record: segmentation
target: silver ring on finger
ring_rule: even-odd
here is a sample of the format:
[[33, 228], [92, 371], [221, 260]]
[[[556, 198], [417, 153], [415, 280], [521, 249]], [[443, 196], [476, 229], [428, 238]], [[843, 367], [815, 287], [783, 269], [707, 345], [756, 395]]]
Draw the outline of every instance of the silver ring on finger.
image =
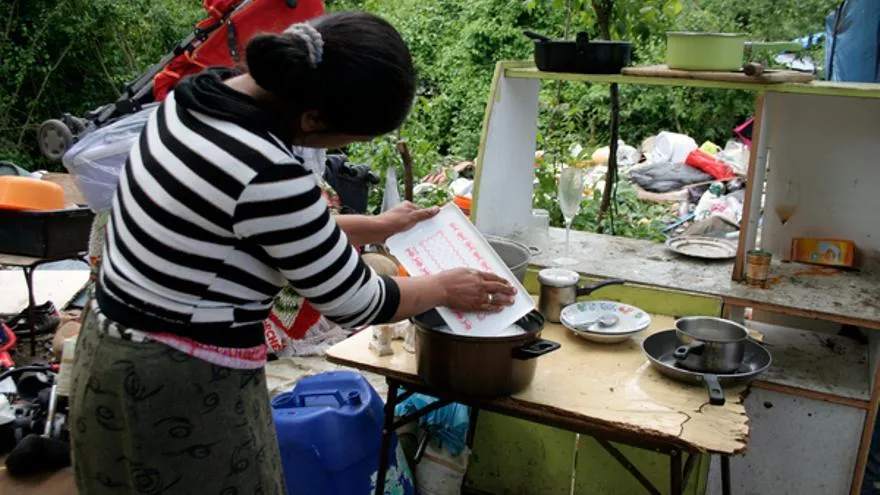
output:
[[493, 293], [489, 293], [488, 296], [488, 303], [490, 306], [494, 304], [494, 295]]

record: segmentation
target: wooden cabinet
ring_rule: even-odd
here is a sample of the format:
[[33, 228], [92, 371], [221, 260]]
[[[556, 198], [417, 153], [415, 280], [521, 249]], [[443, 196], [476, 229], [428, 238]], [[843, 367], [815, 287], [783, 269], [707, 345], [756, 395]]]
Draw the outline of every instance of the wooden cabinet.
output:
[[[645, 77], [542, 73], [527, 62], [501, 62], [497, 66], [487, 108], [477, 165], [472, 219], [483, 233], [512, 237], [523, 235], [529, 222], [537, 130], [538, 96], [542, 79], [598, 84], [639, 84], [749, 90], [755, 94], [756, 116], [741, 239], [736, 264], [712, 264], [677, 258], [653, 243], [580, 232], [572, 233], [572, 253], [581, 261], [575, 268], [585, 275], [602, 278], [622, 278], [634, 284], [684, 290], [721, 298], [726, 316], [740, 321], [746, 308], [880, 330], [880, 138], [880, 84], [814, 82], [807, 84], [757, 84]], [[738, 474], [733, 479], [759, 479], [779, 488], [774, 473], [788, 475], [790, 491], [765, 490], [761, 493], [858, 493], [879, 402], [877, 358], [880, 340], [872, 334], [871, 345], [862, 346], [863, 363], [829, 358], [840, 373], [812, 374], [817, 362], [782, 359], [754, 388], [748, 400], [755, 427], [748, 455], [732, 463]], [[768, 291], [741, 285], [745, 252], [760, 245], [782, 258], [792, 236], [852, 239], [857, 244], [862, 271], [810, 275], [805, 266], [791, 263], [773, 265], [776, 282]], [[789, 182], [798, 186], [798, 207], [784, 227], [773, 212]], [[785, 341], [805, 332], [768, 327], [767, 340], [782, 339], [771, 351], [780, 357], [799, 352]], [[549, 265], [562, 251], [560, 231], [551, 228], [554, 241], [533, 261], [536, 266]], [[854, 389], [840, 380], [854, 373], [862, 377], [854, 397], [836, 389]], [[809, 376], [802, 383], [786, 383], [785, 376]], [[813, 485], [820, 473], [827, 485]], [[813, 416], [802, 417], [802, 410], [814, 411]], [[809, 468], [817, 462], [824, 466], [821, 470]], [[817, 486], [827, 486], [830, 491], [815, 491]], [[797, 328], [797, 321], [781, 323]], [[768, 213], [761, 222], [762, 206]]]

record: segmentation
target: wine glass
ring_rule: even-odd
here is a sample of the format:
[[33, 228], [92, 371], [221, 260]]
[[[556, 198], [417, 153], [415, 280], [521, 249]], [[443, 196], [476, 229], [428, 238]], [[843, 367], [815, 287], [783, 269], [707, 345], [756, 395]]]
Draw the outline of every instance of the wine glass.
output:
[[559, 181], [558, 190], [558, 203], [562, 213], [565, 223], [565, 237], [564, 256], [553, 261], [558, 265], [573, 265], [578, 261], [570, 256], [570, 235], [571, 223], [579, 211], [583, 197], [585, 173], [583, 169], [573, 167], [569, 167], [562, 170]]
[[779, 232], [780, 243], [779, 250], [779, 255], [781, 260], [788, 260], [790, 257], [790, 242], [786, 244], [786, 237], [783, 232], [786, 225], [794, 214], [800, 200], [800, 189], [797, 183], [791, 181], [787, 181], [780, 190], [780, 195], [775, 207], [775, 213], [781, 225]]

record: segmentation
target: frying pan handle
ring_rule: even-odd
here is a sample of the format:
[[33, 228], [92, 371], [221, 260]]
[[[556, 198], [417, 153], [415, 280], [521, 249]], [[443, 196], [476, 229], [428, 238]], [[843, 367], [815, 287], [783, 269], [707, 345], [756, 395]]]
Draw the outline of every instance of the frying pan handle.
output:
[[513, 350], [513, 358], [519, 360], [530, 360], [557, 350], [562, 346], [559, 343], [544, 339], [537, 339], [527, 343]]
[[678, 361], [685, 360], [688, 356], [692, 354], [697, 355], [701, 355], [704, 347], [703, 343], [699, 341], [694, 341], [686, 345], [680, 346], [675, 349], [673, 353], [673, 357]]
[[713, 374], [703, 374], [703, 380], [708, 393], [711, 405], [722, 406], [724, 405], [726, 401], [724, 393], [717, 376]]
[[581, 297], [590, 295], [593, 292], [601, 288], [612, 285], [621, 285], [625, 284], [625, 281], [620, 279], [609, 279], [590, 286], [577, 287], [576, 292], [577, 297]]

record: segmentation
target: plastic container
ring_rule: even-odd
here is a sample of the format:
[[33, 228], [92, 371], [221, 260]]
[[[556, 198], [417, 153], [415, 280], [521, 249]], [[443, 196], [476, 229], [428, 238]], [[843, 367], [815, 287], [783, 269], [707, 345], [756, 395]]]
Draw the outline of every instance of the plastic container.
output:
[[50, 182], [27, 177], [13, 176], [0, 176], [0, 210], [31, 210], [36, 211], [59, 210], [64, 208], [64, 191], [60, 185]]
[[718, 180], [728, 180], [736, 176], [731, 166], [723, 162], [717, 160], [710, 155], [696, 148], [688, 154], [685, 163], [706, 173]]
[[470, 214], [472, 206], [472, 199], [464, 196], [457, 195], [453, 197], [453, 203], [460, 208], [466, 217], [470, 218]]
[[791, 256], [793, 261], [820, 265], [852, 268], [855, 263], [855, 244], [850, 240], [822, 239], [808, 238], [793, 238], [792, 243]]
[[660, 162], [683, 163], [690, 152], [698, 148], [696, 141], [687, 135], [663, 131], [658, 134], [654, 142], [653, 148], [649, 154], [649, 162]]
[[0, 209], [0, 253], [11, 254], [41, 258], [64, 258], [87, 252], [94, 213], [85, 207], [52, 211], [12, 211]]
[[[342, 495], [367, 495], [373, 493], [378, 469], [382, 427], [384, 418], [383, 401], [362, 375], [349, 371], [331, 371], [308, 377], [297, 383], [293, 390], [279, 395], [272, 400], [273, 417], [277, 432], [284, 474], [289, 494]], [[395, 435], [390, 455], [390, 464], [386, 478], [386, 493], [403, 494], [415, 494], [413, 479]]]

